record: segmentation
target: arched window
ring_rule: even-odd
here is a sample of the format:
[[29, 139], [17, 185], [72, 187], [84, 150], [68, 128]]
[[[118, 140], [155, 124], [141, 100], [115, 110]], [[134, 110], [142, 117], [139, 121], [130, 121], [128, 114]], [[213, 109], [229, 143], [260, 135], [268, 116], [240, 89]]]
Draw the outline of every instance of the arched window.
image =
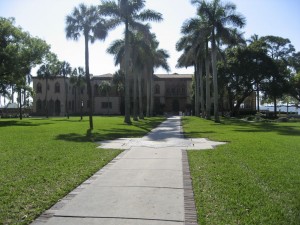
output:
[[57, 81], [55, 84], [55, 93], [60, 93], [60, 85]]
[[38, 82], [36, 87], [37, 93], [42, 93], [42, 86], [40, 82]]
[[157, 83], [155, 86], [155, 94], [160, 94], [160, 87]]

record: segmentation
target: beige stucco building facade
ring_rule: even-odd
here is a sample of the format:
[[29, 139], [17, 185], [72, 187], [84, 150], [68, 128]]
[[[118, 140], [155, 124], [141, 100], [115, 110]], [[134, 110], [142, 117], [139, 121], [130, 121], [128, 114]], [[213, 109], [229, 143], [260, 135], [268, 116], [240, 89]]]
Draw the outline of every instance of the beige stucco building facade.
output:
[[[46, 88], [46, 80], [36, 77], [33, 80], [33, 87], [35, 91], [35, 95], [33, 99], [33, 115], [45, 115], [45, 109], [48, 108], [48, 112], [49, 116], [65, 116], [67, 111], [70, 115], [74, 114], [87, 113], [90, 106], [87, 95], [86, 86], [77, 87], [76, 85], [71, 83], [69, 78], [66, 78], [66, 84], [65, 86], [63, 77], [58, 76], [52, 79], [48, 79]], [[158, 112], [172, 112], [176, 113], [180, 111], [184, 112], [190, 110], [192, 91], [192, 74], [155, 74], [153, 78], [154, 82], [153, 86], [154, 98], [154, 106]], [[107, 114], [114, 115], [122, 114], [122, 99], [112, 81], [112, 74], [104, 74], [106, 75], [91, 76], [92, 98], [93, 110], [95, 115], [103, 115]], [[103, 81], [109, 82], [112, 85], [108, 95], [100, 92], [99, 87]], [[146, 109], [146, 85], [144, 80], [143, 82], [143, 95], [144, 109]]]

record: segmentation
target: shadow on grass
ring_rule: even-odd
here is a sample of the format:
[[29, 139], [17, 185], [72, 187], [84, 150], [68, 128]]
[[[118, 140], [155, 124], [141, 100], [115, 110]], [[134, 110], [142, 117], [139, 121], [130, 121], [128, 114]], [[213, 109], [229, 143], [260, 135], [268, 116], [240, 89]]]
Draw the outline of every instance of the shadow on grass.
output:
[[9, 121], [0, 121], [0, 127], [17, 126], [25, 127], [28, 126], [38, 126], [50, 124], [53, 124], [48, 122], [38, 123], [34, 123], [27, 121], [23, 121], [11, 120]]
[[300, 126], [296, 126], [291, 123], [287, 123], [267, 122], [255, 122], [255, 123], [233, 119], [226, 119], [222, 121], [223, 126], [224, 125], [230, 125], [234, 126], [241, 127], [240, 129], [234, 129], [234, 131], [243, 132], [251, 132], [255, 133], [264, 132], [275, 132], [279, 134], [279, 135], [300, 136]]
[[184, 132], [184, 137], [187, 138], [197, 138], [206, 137], [208, 136], [203, 134], [212, 134], [217, 132], [211, 131], [202, 131], [204, 132], [198, 131], [192, 131], [190, 132]]
[[83, 134], [74, 133], [62, 134], [57, 135], [55, 139], [58, 140], [68, 141], [73, 142], [91, 142], [107, 140], [113, 140], [118, 138], [135, 137], [141, 137], [145, 135], [146, 134], [139, 132], [141, 131], [134, 131], [126, 129], [116, 129], [112, 128], [114, 129], [104, 130], [100, 130], [103, 132], [92, 131], [88, 129], [85, 135]]

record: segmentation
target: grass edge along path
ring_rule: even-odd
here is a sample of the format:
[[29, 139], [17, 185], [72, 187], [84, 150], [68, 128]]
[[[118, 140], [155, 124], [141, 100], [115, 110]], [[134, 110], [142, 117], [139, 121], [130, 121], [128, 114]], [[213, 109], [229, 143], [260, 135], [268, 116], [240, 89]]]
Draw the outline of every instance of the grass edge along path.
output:
[[189, 151], [188, 154], [199, 224], [286, 224], [293, 225], [300, 224], [300, 122], [286, 123], [252, 123], [236, 120], [224, 119], [220, 124], [194, 117], [184, 117], [183, 122], [184, 136], [206, 138], [217, 141], [227, 141], [228, 144], [220, 146], [213, 150], [197, 151]]
[[16, 119], [0, 119], [0, 224], [29, 224], [30, 222], [87, 179], [117, 156], [122, 151], [116, 150], [109, 150], [97, 149], [94, 141], [113, 139], [121, 137], [140, 137], [145, 135], [165, 119], [160, 117], [142, 120], [138, 122], [134, 122], [131, 126], [123, 123], [123, 117], [94, 117], [94, 129], [92, 133], [87, 130], [88, 126], [88, 120], [87, 116], [82, 122], [78, 118], [72, 117], [68, 120], [63, 118], [37, 119], [33, 118], [20, 120]]

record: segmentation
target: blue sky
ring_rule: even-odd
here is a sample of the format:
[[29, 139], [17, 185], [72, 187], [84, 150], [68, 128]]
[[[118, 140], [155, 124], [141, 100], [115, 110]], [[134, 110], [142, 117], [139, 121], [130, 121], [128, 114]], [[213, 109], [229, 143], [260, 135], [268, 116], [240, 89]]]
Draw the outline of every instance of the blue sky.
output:
[[[73, 8], [83, 1], [83, 0], [0, 0], [0, 16], [5, 17], [15, 17], [17, 25], [21, 26], [24, 30], [47, 41], [51, 46], [51, 50], [58, 55], [59, 59], [69, 61], [73, 67], [84, 66], [84, 44], [82, 39], [76, 42], [65, 38], [65, 17], [70, 14]], [[243, 29], [246, 39], [254, 34], [258, 34], [259, 36], [270, 35], [280, 36], [285, 38], [289, 38], [297, 51], [300, 51], [300, 0], [230, 0], [237, 5], [237, 11], [246, 17], [247, 24]], [[171, 69], [170, 73], [193, 73], [193, 68], [183, 69], [174, 68], [180, 53], [176, 52], [175, 45], [180, 37], [180, 28], [185, 20], [195, 16], [196, 7], [190, 4], [190, 0], [146, 0], [146, 7], [157, 11], [163, 14], [164, 21], [158, 24], [152, 22], [152, 31], [156, 33], [157, 37], [160, 42], [160, 47], [168, 51], [171, 57], [168, 61]], [[90, 72], [95, 75], [109, 73], [113, 73], [118, 69], [114, 66], [113, 57], [107, 54], [106, 50], [112, 41], [123, 37], [123, 27], [109, 33], [108, 38], [103, 42], [98, 41], [90, 46]], [[86, 5], [94, 4], [99, 4], [101, 0], [85, 0]], [[166, 73], [160, 69], [156, 73]]]

